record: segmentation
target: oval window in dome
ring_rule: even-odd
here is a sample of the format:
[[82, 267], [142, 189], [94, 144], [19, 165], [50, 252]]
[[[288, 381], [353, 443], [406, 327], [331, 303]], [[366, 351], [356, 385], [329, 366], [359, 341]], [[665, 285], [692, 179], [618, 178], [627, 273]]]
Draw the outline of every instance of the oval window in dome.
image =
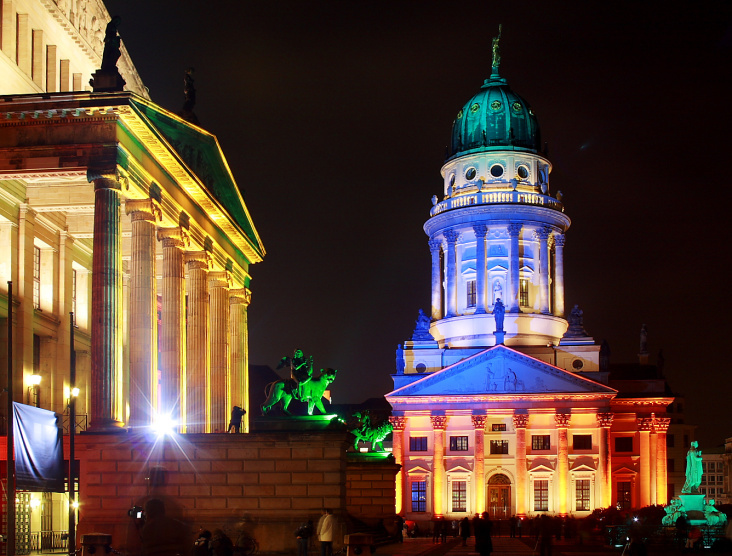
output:
[[583, 361], [579, 359], [575, 359], [572, 364], [573, 368], [576, 370], [581, 370], [584, 366], [584, 365]]
[[463, 117], [463, 113], [462, 109], [458, 112], [457, 117], [457, 119], [461, 119]]
[[471, 167], [466, 171], [465, 176], [467, 180], [472, 180], [476, 178], [477, 172], [475, 168]]
[[512, 105], [513, 110], [516, 112], [521, 112], [522, 108], [522, 105], [518, 102], [514, 102]]
[[477, 103], [475, 103], [471, 105], [470, 109], [472, 113], [474, 113], [478, 111], [480, 109], [480, 105]]
[[490, 173], [494, 178], [498, 178], [502, 176], [504, 173], [504, 167], [500, 164], [494, 164], [490, 169]]
[[454, 186], [456, 178], [455, 174], [452, 174], [449, 180], [449, 185], [450, 187]]
[[520, 179], [527, 179], [529, 176], [529, 171], [528, 167], [524, 165], [520, 165], [517, 169], [517, 174]]
[[502, 105], [500, 101], [496, 100], [494, 100], [490, 105], [492, 110], [496, 111], [500, 110]]

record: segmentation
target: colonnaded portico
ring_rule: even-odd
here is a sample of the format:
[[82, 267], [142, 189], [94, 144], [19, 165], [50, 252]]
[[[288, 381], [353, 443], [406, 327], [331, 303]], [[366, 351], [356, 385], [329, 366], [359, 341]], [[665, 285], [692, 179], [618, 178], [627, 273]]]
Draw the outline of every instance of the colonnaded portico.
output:
[[3, 140], [0, 146], [0, 228], [6, 241], [0, 247], [1, 292], [5, 292], [7, 279], [14, 282], [20, 331], [15, 343], [15, 397], [22, 400], [33, 375], [41, 376], [39, 405], [62, 413], [69, 397], [68, 312], [75, 312], [79, 396], [78, 411], [89, 415], [89, 430], [102, 431], [149, 425], [160, 416], [174, 420], [182, 432], [225, 432], [232, 405], [247, 405], [247, 308], [251, 297], [249, 264], [262, 260], [264, 249], [214, 136], [132, 93], [82, 93], [3, 97], [2, 116]]

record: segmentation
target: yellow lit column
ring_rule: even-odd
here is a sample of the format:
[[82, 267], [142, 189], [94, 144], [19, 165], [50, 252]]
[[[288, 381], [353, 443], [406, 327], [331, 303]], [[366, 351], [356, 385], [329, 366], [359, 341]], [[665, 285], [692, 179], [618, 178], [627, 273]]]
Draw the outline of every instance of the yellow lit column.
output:
[[[657, 435], [654, 427], [649, 434], [649, 462], [650, 474], [649, 478], [650, 504], [653, 505], [657, 504]], [[655, 420], [653, 416], [651, 420]]]
[[554, 267], [555, 285], [554, 291], [555, 295], [554, 314], [560, 317], [564, 316], [565, 309], [564, 286], [564, 275], [563, 252], [566, 238], [564, 234], [554, 234], [555, 263]]
[[211, 265], [211, 257], [207, 251], [192, 251], [185, 253], [185, 262], [188, 270], [187, 287], [188, 296], [186, 338], [185, 406], [181, 409], [185, 433], [206, 433], [206, 382], [209, 370], [209, 299], [208, 276]]
[[610, 506], [612, 502], [611, 473], [612, 473], [611, 461], [610, 438], [610, 430], [614, 415], [611, 413], [597, 413], [597, 419], [599, 430], [599, 452], [598, 475], [597, 481], [599, 488], [598, 502], [595, 507], [605, 508]]
[[229, 290], [230, 318], [229, 332], [230, 342], [230, 354], [231, 398], [228, 403], [230, 407], [237, 406], [241, 407], [247, 412], [242, 419], [242, 432], [249, 432], [249, 409], [248, 344], [247, 308], [251, 300], [251, 291], [246, 288]]
[[158, 411], [163, 415], [169, 415], [175, 422], [179, 420], [181, 385], [186, 364], [185, 297], [184, 249], [188, 243], [187, 231], [179, 227], [158, 229], [158, 240], [162, 242], [163, 248], [162, 290], [162, 310], [160, 342], [161, 373], [159, 403]]
[[211, 271], [209, 275], [210, 323], [210, 355], [209, 378], [207, 390], [208, 394], [209, 420], [207, 432], [226, 432], [229, 414], [232, 408], [228, 404], [231, 399], [228, 352], [229, 330], [229, 296], [230, 276], [228, 271]]
[[515, 457], [516, 465], [516, 513], [518, 517], [524, 517], [526, 514], [526, 502], [528, 491], [528, 477], [526, 461], [526, 430], [529, 418], [529, 414], [513, 414], [513, 422], [516, 433], [516, 453]]
[[433, 477], [433, 517], [439, 517], [444, 516], [445, 484], [444, 443], [444, 435], [447, 421], [447, 417], [443, 415], [433, 415], [431, 418], [434, 434]]
[[156, 399], [157, 369], [157, 309], [155, 260], [156, 254], [155, 225], [162, 215], [157, 201], [150, 199], [130, 200], [125, 203], [126, 213], [131, 216], [131, 250], [129, 296], [129, 412], [129, 425], [133, 427], [149, 425], [152, 421], [152, 400]]
[[117, 381], [122, 372], [122, 319], [123, 315], [122, 292], [121, 211], [121, 185], [115, 178], [115, 172], [93, 173], [90, 169], [88, 178], [94, 183], [95, 198], [92, 267], [92, 281], [91, 388], [91, 420], [89, 428], [98, 432], [122, 426], [122, 416], [116, 413], [118, 398]]
[[393, 444], [392, 451], [395, 462], [400, 468], [396, 475], [395, 494], [395, 513], [401, 515], [403, 512], [411, 510], [406, 501], [406, 481], [405, 479], [406, 475], [404, 457], [404, 430], [406, 423], [406, 418], [402, 416], [390, 416], [389, 420], [393, 427]]
[[657, 436], [656, 467], [657, 468], [656, 477], [657, 484], [656, 489], [656, 503], [660, 505], [665, 505], [669, 503], [668, 496], [667, 459], [667, 431], [671, 421], [671, 418], [656, 418], [654, 424]]
[[486, 489], [485, 480], [485, 470], [484, 466], [485, 456], [484, 431], [487, 417], [484, 415], [473, 415], [472, 420], [475, 431], [474, 462], [475, 490], [475, 512], [481, 513], [486, 511], [485, 500]]
[[638, 418], [637, 422], [640, 435], [639, 457], [640, 465], [640, 507], [644, 507], [651, 504], [651, 466], [650, 435], [653, 424], [652, 418]]
[[540, 312], [543, 314], [549, 314], [549, 277], [548, 242], [551, 232], [551, 228], [547, 227], [542, 227], [536, 232], [540, 245], [539, 249], [540, 253]]
[[440, 320], [442, 316], [443, 305], [442, 288], [440, 261], [440, 252], [442, 245], [442, 241], [435, 239], [430, 239], [429, 244], [432, 264], [431, 268], [432, 272], [432, 320]]
[[569, 488], [568, 435], [568, 428], [571, 414], [555, 414], [555, 420], [558, 432], [557, 474], [558, 481], [556, 493], [558, 491], [558, 512], [560, 516], [564, 516], [568, 515], [568, 501], [571, 495]]

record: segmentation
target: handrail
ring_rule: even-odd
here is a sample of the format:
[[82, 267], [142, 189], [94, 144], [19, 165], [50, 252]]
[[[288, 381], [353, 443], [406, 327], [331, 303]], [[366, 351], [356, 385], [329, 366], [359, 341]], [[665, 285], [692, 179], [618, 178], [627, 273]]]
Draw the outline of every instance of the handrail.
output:
[[542, 206], [562, 212], [564, 212], [564, 205], [557, 199], [550, 196], [532, 192], [512, 191], [484, 191], [474, 193], [455, 196], [439, 202], [434, 205], [430, 211], [430, 216], [433, 217], [446, 211], [469, 206], [500, 204], [509, 204]]

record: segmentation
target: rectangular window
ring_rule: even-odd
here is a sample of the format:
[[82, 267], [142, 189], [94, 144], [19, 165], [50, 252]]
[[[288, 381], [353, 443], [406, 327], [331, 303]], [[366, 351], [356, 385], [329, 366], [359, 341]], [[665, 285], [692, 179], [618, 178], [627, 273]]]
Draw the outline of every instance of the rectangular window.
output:
[[534, 480], [534, 511], [548, 511], [548, 480]]
[[550, 435], [532, 435], [532, 450], [551, 450]]
[[576, 511], [590, 511], [590, 480], [589, 479], [585, 480], [576, 480]]
[[476, 280], [467, 280], [467, 307], [475, 307], [476, 305], [477, 294], [476, 293]]
[[427, 451], [427, 437], [410, 437], [410, 451]]
[[450, 436], [450, 451], [468, 451], [468, 436]]
[[412, 501], [412, 512], [426, 512], [426, 481], [414, 481], [411, 483]]
[[633, 437], [616, 437], [615, 440], [615, 452], [633, 452]]
[[33, 257], [33, 307], [36, 309], [40, 309], [40, 296], [41, 274], [41, 251], [39, 247], [34, 246]]
[[724, 466], [723, 462], [717, 462], [716, 468], [717, 466], [717, 472], [723, 472], [724, 468], [723, 466]]
[[573, 437], [573, 450], [592, 450], [592, 435], [582, 435], [575, 434]]
[[505, 423], [493, 423], [491, 429], [494, 432], [506, 431], [507, 430], [506, 425]]
[[666, 444], [667, 448], [672, 448], [674, 447], [675, 439], [673, 434], [667, 434], [666, 439]]
[[490, 440], [490, 454], [509, 454], [508, 447], [508, 440]]
[[667, 461], [667, 472], [675, 472], [675, 460], [672, 458], [668, 458]]
[[467, 494], [467, 483], [464, 481], [452, 481], [452, 512], [466, 512], [467, 510], [466, 500]]
[[628, 480], [628, 482], [619, 481], [617, 484], [617, 488], [616, 492], [617, 496], [617, 506], [621, 509], [631, 509], [631, 484]]
[[529, 294], [528, 279], [520, 279], [520, 289], [519, 300], [521, 306], [529, 306]]

